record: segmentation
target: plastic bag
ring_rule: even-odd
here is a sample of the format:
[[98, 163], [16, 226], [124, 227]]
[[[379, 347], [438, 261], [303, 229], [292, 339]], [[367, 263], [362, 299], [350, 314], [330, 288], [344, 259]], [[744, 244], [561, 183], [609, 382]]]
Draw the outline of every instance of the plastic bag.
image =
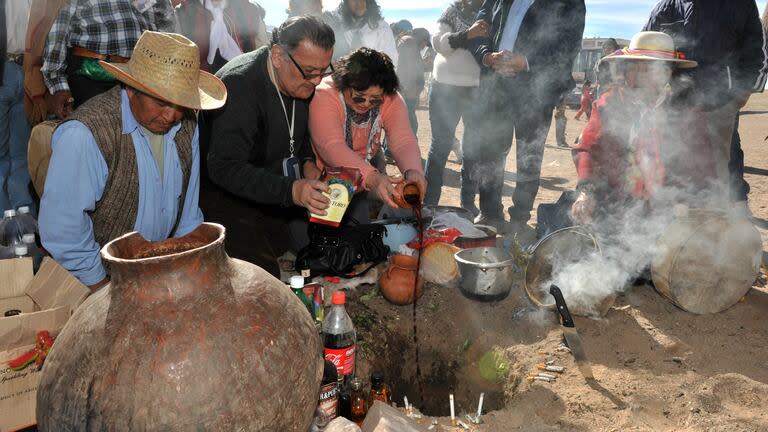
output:
[[432, 220], [427, 229], [443, 230], [446, 229], [455, 229], [460, 231], [460, 236], [467, 238], [479, 238], [488, 237], [487, 233], [475, 227], [471, 221], [461, 217], [455, 213], [448, 212], [436, 215]]

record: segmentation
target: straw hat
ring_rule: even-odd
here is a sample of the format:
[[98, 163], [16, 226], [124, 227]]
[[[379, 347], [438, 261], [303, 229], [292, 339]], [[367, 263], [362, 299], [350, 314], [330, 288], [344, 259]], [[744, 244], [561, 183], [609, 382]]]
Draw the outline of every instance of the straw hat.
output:
[[108, 72], [127, 85], [150, 95], [179, 106], [197, 110], [208, 110], [220, 108], [227, 100], [227, 89], [220, 79], [209, 73], [200, 70], [200, 59], [199, 48], [190, 40], [179, 34], [145, 31], [139, 39], [128, 62], [124, 64], [119, 64], [100, 61], [100, 65]]
[[660, 32], [652, 32], [648, 31], [638, 33], [634, 35], [630, 43], [629, 47], [618, 51], [603, 58], [602, 61], [630, 60], [646, 60], [668, 62], [675, 63], [676, 67], [684, 69], [695, 68], [698, 64], [696, 61], [686, 60], [684, 54], [676, 50], [673, 39], [667, 34]]

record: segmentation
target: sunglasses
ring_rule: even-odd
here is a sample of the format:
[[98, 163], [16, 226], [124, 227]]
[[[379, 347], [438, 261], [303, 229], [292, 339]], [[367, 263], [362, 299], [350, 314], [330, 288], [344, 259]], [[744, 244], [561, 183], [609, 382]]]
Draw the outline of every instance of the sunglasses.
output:
[[334, 71], [333, 65], [329, 64], [328, 68], [324, 71], [320, 73], [306, 73], [303, 68], [299, 64], [292, 56], [286, 48], [281, 46], [284, 52], [287, 56], [292, 62], [301, 74], [303, 79], [309, 81], [318, 78], [324, 78], [331, 75]]
[[367, 98], [363, 96], [361, 96], [351, 95], [350, 97], [353, 102], [357, 104], [362, 104], [366, 102], [375, 107], [378, 106], [382, 105], [384, 100], [381, 98]]

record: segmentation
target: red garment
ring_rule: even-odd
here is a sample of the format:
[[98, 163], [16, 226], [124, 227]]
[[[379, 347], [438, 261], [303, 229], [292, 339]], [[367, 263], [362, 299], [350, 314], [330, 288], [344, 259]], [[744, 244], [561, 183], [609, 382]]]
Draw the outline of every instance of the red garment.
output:
[[[627, 99], [622, 89], [612, 89], [602, 95], [594, 105], [593, 114], [574, 149], [574, 159], [580, 184], [591, 183], [599, 191], [642, 199], [650, 197], [660, 185], [671, 186], [705, 188], [709, 180], [715, 177], [715, 163], [702, 112], [696, 109], [681, 112], [664, 104], [650, 115], [639, 121], [638, 106]], [[631, 141], [630, 134], [634, 121], [637, 137]]]
[[588, 120], [591, 115], [593, 99], [592, 90], [591, 86], [584, 86], [582, 90], [582, 94], [580, 104], [580, 108], [575, 117], [577, 120], [581, 118], [581, 115], [586, 114]]

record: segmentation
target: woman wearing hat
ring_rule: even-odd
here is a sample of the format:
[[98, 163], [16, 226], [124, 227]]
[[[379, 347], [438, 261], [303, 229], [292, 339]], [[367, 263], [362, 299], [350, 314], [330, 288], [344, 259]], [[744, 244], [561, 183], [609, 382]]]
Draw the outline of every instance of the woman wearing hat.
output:
[[685, 89], [681, 89], [682, 80], [673, 80], [677, 70], [697, 67], [697, 62], [685, 59], [675, 48], [671, 38], [666, 34], [655, 32], [642, 32], [634, 36], [629, 47], [606, 57], [601, 61], [615, 62], [618, 70], [624, 74], [624, 84], [613, 87], [601, 96], [595, 104], [592, 115], [574, 151], [574, 159], [577, 169], [579, 194], [572, 208], [572, 215], [577, 222], [585, 223], [592, 219], [595, 212], [602, 215], [619, 211], [633, 201], [658, 199], [663, 196], [670, 197], [675, 202], [694, 203], [697, 196], [701, 196], [715, 176], [714, 162], [701, 113], [695, 110], [681, 108], [680, 99], [685, 97]]
[[197, 121], [193, 111], [216, 109], [225, 104], [227, 93], [224, 84], [216, 77], [200, 70], [199, 47], [182, 35], [145, 31], [139, 39], [129, 63], [117, 64], [101, 61], [101, 66], [123, 84], [85, 102], [54, 131], [52, 142], [52, 153], [40, 209], [39, 227], [42, 243], [57, 262], [94, 290], [108, 284], [108, 277], [99, 255], [100, 247], [126, 232], [137, 231], [150, 242], [186, 235], [204, 221], [198, 205], [200, 165]]
[[406, 180], [417, 183], [423, 195], [426, 190], [426, 182], [421, 163], [420, 151], [409, 123], [406, 104], [398, 92], [398, 80], [392, 60], [383, 53], [366, 48], [362, 48], [335, 63], [335, 72], [318, 86], [310, 106], [309, 127], [318, 167], [333, 166], [355, 167], [361, 171], [365, 188], [380, 200], [394, 208], [397, 207], [393, 182], [387, 174], [377, 170], [375, 160], [381, 157], [381, 132], [386, 133], [396, 163]]

